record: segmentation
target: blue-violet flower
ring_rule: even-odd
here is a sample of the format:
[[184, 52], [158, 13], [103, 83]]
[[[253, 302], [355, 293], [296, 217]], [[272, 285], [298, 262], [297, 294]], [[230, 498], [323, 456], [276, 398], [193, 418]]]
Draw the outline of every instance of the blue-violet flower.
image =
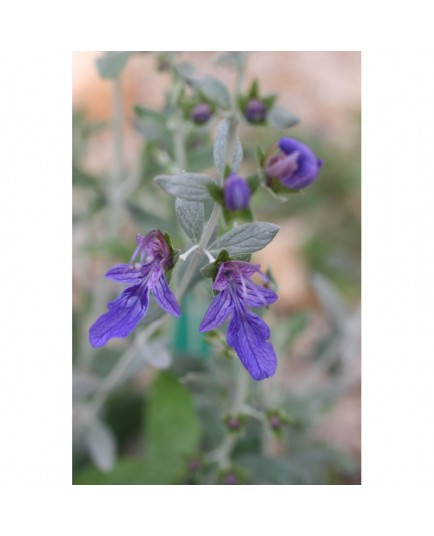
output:
[[299, 140], [292, 138], [280, 138], [278, 145], [280, 151], [266, 160], [265, 167], [265, 172], [269, 180], [277, 178], [283, 186], [289, 189], [302, 189], [308, 186], [314, 181], [323, 162], [322, 160], [318, 159], [310, 148]]
[[[136, 235], [137, 247], [129, 264], [118, 264], [108, 270], [105, 277], [120, 283], [128, 283], [132, 285], [125, 289], [117, 299], [108, 304], [108, 312], [99, 317], [89, 330], [89, 342], [94, 347], [100, 347], [105, 345], [108, 340], [114, 337], [124, 338], [128, 336], [147, 312], [149, 301], [149, 292], [151, 291], [157, 303], [162, 309], [176, 317], [180, 316], [181, 312], [175, 297], [168, 285], [165, 275], [165, 271], [173, 266], [172, 251], [160, 230], [153, 230], [145, 236], [140, 234]], [[140, 253], [140, 262], [134, 262]]]
[[267, 281], [266, 276], [260, 272], [260, 266], [243, 261], [234, 260], [221, 263], [212, 288], [219, 292], [214, 298], [207, 310], [200, 326], [199, 331], [203, 332], [215, 329], [223, 323], [227, 318], [231, 317], [227, 331], [227, 342], [235, 351], [246, 369], [255, 380], [260, 380], [273, 376], [276, 369], [277, 361], [273, 346], [268, 341], [270, 334], [270, 330], [267, 324], [257, 315], [251, 312], [247, 307], [262, 307], [273, 303], [277, 300], [277, 296], [271, 289], [259, 286], [252, 282], [250, 278], [256, 272]]
[[225, 207], [231, 210], [245, 210], [249, 205], [251, 194], [247, 180], [244, 178], [235, 174], [231, 174], [225, 181], [223, 189]]

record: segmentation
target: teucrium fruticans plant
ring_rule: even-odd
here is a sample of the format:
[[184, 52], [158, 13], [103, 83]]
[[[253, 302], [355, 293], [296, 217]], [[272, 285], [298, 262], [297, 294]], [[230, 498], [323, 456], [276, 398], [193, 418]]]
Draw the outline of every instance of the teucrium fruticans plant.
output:
[[[272, 241], [279, 229], [276, 224], [256, 221], [251, 202], [259, 187], [287, 198], [314, 182], [322, 163], [302, 141], [278, 135], [272, 147], [257, 150], [257, 165], [250, 170], [244, 160], [243, 144], [238, 135], [238, 125], [243, 123], [251, 128], [266, 126], [282, 129], [295, 125], [299, 120], [292, 114], [274, 105], [277, 95], [261, 95], [258, 82], [254, 80], [246, 94], [241, 93], [244, 59], [240, 52], [226, 57], [225, 61], [233, 61], [237, 72], [237, 90], [233, 97], [224, 84], [212, 76], [196, 77], [190, 66], [177, 62], [173, 53], [159, 54], [159, 69], [173, 74], [173, 88], [164, 111], [159, 113], [141, 106], [135, 106], [137, 126], [151, 146], [161, 171], [147, 188], [160, 187], [171, 201], [171, 209], [188, 240], [185, 244], [172, 242], [165, 221], [137, 229], [137, 246], [128, 263], [115, 264], [107, 272], [105, 277], [126, 286], [118, 298], [108, 303], [108, 311], [100, 315], [89, 329], [89, 342], [94, 347], [102, 347], [112, 338], [132, 338], [131, 343], [105, 381], [94, 389], [90, 406], [85, 412], [87, 421], [97, 423], [100, 433], [86, 436], [93, 452], [98, 438], [109, 438], [97, 416], [108, 394], [122, 378], [143, 344], [164, 325], [168, 314], [177, 317], [184, 314], [183, 299], [201, 279], [213, 293], [202, 320], [197, 323], [197, 333], [213, 331], [226, 324], [226, 352], [235, 352], [251, 377], [257, 381], [272, 377], [278, 364], [269, 326], [257, 313], [272, 305], [278, 297], [260, 266], [251, 262], [251, 254], [264, 248]], [[213, 171], [209, 167], [188, 169], [190, 138], [207, 135], [214, 131], [212, 147]], [[119, 110], [119, 75], [132, 53], [112, 52], [97, 62], [102, 77], [115, 81], [115, 110]], [[209, 459], [217, 460], [222, 470], [235, 474], [229, 462], [234, 440], [232, 436]], [[243, 407], [248, 377], [242, 369], [231, 414], [249, 413]], [[119, 145], [115, 151], [115, 179], [123, 175]], [[119, 231], [119, 212], [111, 218], [111, 236]], [[112, 210], [118, 210], [122, 200], [112, 194]], [[99, 466], [106, 470], [111, 458], [108, 453]], [[119, 122], [114, 118], [115, 133], [120, 138]], [[140, 204], [135, 203], [132, 208], [140, 214]], [[112, 453], [114, 448], [105, 448], [104, 452]], [[253, 276], [259, 277], [260, 283], [252, 281]], [[168, 136], [172, 142], [164, 144]]]

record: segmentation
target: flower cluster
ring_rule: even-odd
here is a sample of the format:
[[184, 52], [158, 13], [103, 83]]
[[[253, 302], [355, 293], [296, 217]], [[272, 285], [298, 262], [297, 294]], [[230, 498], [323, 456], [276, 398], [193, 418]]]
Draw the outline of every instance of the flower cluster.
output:
[[[247, 307], [264, 307], [277, 301], [277, 296], [271, 289], [257, 285], [249, 279], [256, 272], [266, 281], [266, 276], [260, 272], [260, 266], [243, 261], [231, 260], [220, 264], [213, 286], [218, 293], [210, 305], [199, 328], [203, 332], [215, 329], [221, 325], [226, 319], [230, 318], [227, 334], [227, 343], [236, 351], [244, 366], [256, 381], [272, 376], [276, 368], [276, 356], [272, 345], [268, 342], [270, 331], [266, 323], [258, 316], [250, 311]], [[169, 287], [164, 272], [172, 266], [173, 254], [161, 231], [153, 231], [146, 236], [137, 235], [137, 247], [129, 264], [114, 265], [105, 276], [117, 282], [131, 284], [116, 300], [108, 304], [108, 312], [99, 317], [89, 330], [89, 341], [93, 347], [102, 347], [113, 337], [127, 337], [147, 312], [149, 301], [149, 292], [151, 292], [159, 306], [177, 318], [181, 314], [177, 301]], [[141, 262], [134, 262], [139, 254]]]
[[[270, 329], [260, 316], [252, 312], [250, 308], [266, 307], [277, 300], [277, 296], [268, 286], [268, 280], [257, 264], [231, 258], [225, 250], [221, 250], [219, 257], [209, 265], [213, 279], [213, 289], [216, 293], [199, 327], [199, 332], [206, 332], [217, 328], [228, 320], [226, 340], [229, 346], [234, 349], [246, 369], [254, 380], [261, 380], [274, 375], [277, 363], [275, 351], [270, 341]], [[130, 284], [116, 300], [108, 304], [108, 310], [89, 329], [89, 341], [93, 347], [101, 347], [114, 337], [126, 338], [145, 315], [148, 309], [150, 292], [161, 309], [176, 317], [180, 316], [181, 312], [176, 299], [167, 282], [166, 273], [175, 265], [174, 252], [167, 235], [158, 230], [153, 230], [147, 236], [137, 235], [137, 247], [129, 263], [115, 265], [107, 272], [106, 277], [116, 282]], [[266, 186], [273, 189], [299, 190], [306, 187], [314, 181], [323, 162], [319, 160], [308, 146], [294, 138], [281, 138], [262, 162], [263, 174], [266, 178]], [[214, 196], [224, 209], [238, 215], [247, 212], [251, 197], [258, 185], [259, 175], [245, 178], [229, 170], [222, 187], [214, 185]], [[199, 103], [193, 111], [197, 114], [196, 120], [202, 122], [211, 110]], [[266, 282], [264, 286], [256, 285], [250, 278], [256, 273]]]

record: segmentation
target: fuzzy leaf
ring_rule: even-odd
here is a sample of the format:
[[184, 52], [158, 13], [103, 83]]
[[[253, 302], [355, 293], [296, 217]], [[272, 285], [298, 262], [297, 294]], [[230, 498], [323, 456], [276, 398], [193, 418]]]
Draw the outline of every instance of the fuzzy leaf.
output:
[[116, 443], [112, 432], [100, 419], [95, 418], [92, 422], [87, 431], [85, 437], [85, 444], [91, 458], [96, 467], [104, 472], [111, 470], [116, 460]]
[[204, 224], [204, 207], [202, 202], [197, 202], [188, 200], [178, 197], [175, 202], [175, 208], [178, 220], [188, 237], [195, 243], [199, 242], [202, 232]]
[[192, 201], [197, 201], [201, 202], [210, 200], [211, 198], [208, 192], [207, 185], [214, 183], [214, 179], [207, 175], [195, 173], [189, 173], [188, 172], [170, 176], [164, 175], [157, 176], [154, 180], [163, 190], [170, 194], [180, 198]]
[[149, 140], [157, 140], [164, 141], [170, 135], [166, 125], [166, 119], [163, 114], [151, 109], [139, 105], [134, 106], [134, 111], [136, 115], [135, 125], [138, 131], [144, 135]]
[[153, 483], [158, 484], [175, 482], [178, 477], [182, 475], [185, 462], [185, 456], [193, 454], [197, 448], [200, 436], [200, 426], [195, 410], [192, 397], [185, 387], [179, 383], [175, 377], [168, 373], [162, 373], [151, 387], [149, 397], [145, 422], [146, 430], [146, 458], [150, 465], [154, 468]]
[[78, 372], [73, 372], [73, 398], [79, 400], [83, 399], [93, 393], [97, 388], [99, 384], [99, 378], [91, 374], [76, 371]]
[[117, 78], [125, 66], [129, 58], [133, 52], [107, 52], [105, 55], [97, 59], [96, 62], [99, 73], [102, 78], [107, 79], [113, 79]]
[[[231, 119], [225, 119], [220, 124], [217, 130], [214, 143], [213, 154], [215, 167], [222, 176], [225, 170], [228, 139], [230, 125]], [[240, 167], [243, 157], [243, 149], [239, 138], [236, 134], [235, 139], [235, 144], [231, 161], [229, 164], [232, 171], [237, 173]]]
[[299, 123], [299, 118], [290, 112], [282, 108], [278, 107], [273, 107], [268, 111], [267, 116], [267, 122], [270, 127], [276, 129], [285, 129], [291, 127]]
[[231, 98], [228, 90], [226, 86], [221, 82], [217, 79], [211, 76], [207, 76], [202, 79], [197, 79], [192, 81], [193, 86], [207, 99], [212, 102], [216, 104], [220, 107], [226, 109], [230, 108]]
[[262, 249], [272, 240], [279, 230], [279, 226], [270, 223], [262, 222], [239, 225], [224, 235], [212, 244], [209, 248], [210, 252], [214, 254], [223, 248], [227, 250], [230, 255], [235, 255], [245, 253], [250, 253]]

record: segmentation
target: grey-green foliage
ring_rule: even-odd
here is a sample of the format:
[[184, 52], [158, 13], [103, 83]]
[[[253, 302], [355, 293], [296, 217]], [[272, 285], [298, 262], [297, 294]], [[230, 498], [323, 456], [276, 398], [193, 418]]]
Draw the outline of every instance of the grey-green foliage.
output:
[[192, 397], [185, 387], [171, 374], [165, 372], [160, 374], [150, 388], [146, 406], [143, 429], [144, 458], [139, 460], [121, 459], [109, 474], [105, 474], [94, 468], [87, 469], [78, 475], [74, 480], [74, 484], [103, 484], [108, 485], [129, 483], [134, 484], [175, 484], [182, 480], [186, 470], [186, 462], [188, 457], [195, 454], [198, 447], [201, 431], [199, 419], [194, 406]]
[[[233, 119], [227, 118], [222, 121], [219, 125], [216, 134], [213, 151], [214, 164], [220, 175], [223, 175], [226, 163], [228, 139], [229, 135], [230, 125]], [[229, 164], [233, 172], [238, 172], [243, 158], [243, 151], [240, 139], [236, 134], [235, 137], [235, 141], [233, 153], [231, 161]]]
[[201, 93], [210, 101], [214, 103], [218, 106], [224, 109], [230, 108], [231, 104], [231, 96], [226, 86], [219, 80], [211, 76], [203, 77], [205, 78], [190, 80], [194, 88]]
[[299, 123], [299, 118], [295, 115], [288, 111], [280, 107], [274, 106], [267, 114], [267, 123], [271, 128], [278, 129], [285, 129], [293, 126]]
[[197, 201], [201, 202], [211, 200], [210, 196], [206, 185], [214, 182], [213, 178], [207, 175], [196, 173], [189, 173], [187, 172], [171, 176], [165, 175], [158, 175], [154, 180], [162, 189], [171, 195], [192, 201]]
[[84, 441], [86, 448], [93, 462], [98, 469], [104, 472], [109, 471], [113, 468], [116, 460], [116, 440], [111, 430], [99, 418], [95, 417], [88, 426], [85, 432]]
[[178, 220], [189, 238], [195, 243], [199, 242], [202, 232], [204, 224], [204, 207], [203, 203], [184, 199], [178, 197], [175, 202], [175, 208]]
[[255, 223], [239, 225], [221, 237], [208, 247], [212, 254], [216, 254], [222, 249], [226, 249], [230, 255], [235, 255], [257, 251], [265, 247], [268, 243], [272, 241], [279, 229], [277, 225], [265, 222], [257, 222]]
[[100, 382], [98, 377], [90, 373], [85, 372], [73, 371], [73, 396], [74, 400], [80, 400], [84, 399], [93, 393], [98, 387]]
[[117, 78], [125, 66], [129, 58], [134, 52], [107, 52], [104, 56], [98, 58], [96, 62], [99, 73], [102, 78], [109, 79], [113, 79]]

